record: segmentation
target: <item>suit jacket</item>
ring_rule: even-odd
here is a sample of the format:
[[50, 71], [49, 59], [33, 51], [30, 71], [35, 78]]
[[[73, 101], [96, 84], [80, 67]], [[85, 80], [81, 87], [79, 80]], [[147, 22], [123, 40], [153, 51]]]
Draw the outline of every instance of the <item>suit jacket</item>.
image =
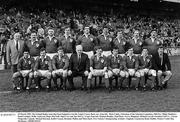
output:
[[13, 64], [18, 64], [19, 58], [22, 57], [23, 53], [24, 45], [24, 41], [20, 40], [19, 41], [19, 48], [17, 51], [16, 46], [16, 44], [15, 46], [14, 40], [9, 40], [11, 41], [8, 41], [6, 49], [7, 50], [6, 54], [7, 62], [12, 64], [15, 65]]
[[167, 70], [171, 70], [171, 66], [169, 58], [167, 54], [168, 53], [163, 53], [163, 60], [161, 65], [161, 58], [160, 58], [158, 53], [157, 53], [154, 55], [153, 56], [152, 60], [153, 58], [152, 62], [153, 61], [152, 63], [153, 69], [158, 70], [166, 71]]
[[78, 58], [78, 57], [77, 53], [75, 53], [71, 55], [69, 63], [69, 70], [71, 70], [77, 72], [82, 72], [87, 70], [88, 72], [90, 67], [90, 62], [87, 54], [82, 53], [81, 56], [81, 60], [79, 63]]

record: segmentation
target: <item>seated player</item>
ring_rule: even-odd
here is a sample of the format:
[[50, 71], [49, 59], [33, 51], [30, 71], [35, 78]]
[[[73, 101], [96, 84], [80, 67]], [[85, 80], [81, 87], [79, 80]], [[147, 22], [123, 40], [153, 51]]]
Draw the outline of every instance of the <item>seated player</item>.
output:
[[124, 57], [125, 59], [124, 58], [125, 62], [125, 69], [128, 73], [129, 74], [128, 83], [128, 87], [126, 88], [130, 89], [131, 85], [131, 83], [132, 77], [136, 77], [137, 83], [136, 81], [135, 88], [137, 91], [138, 89], [138, 87], [140, 79], [140, 73], [138, 71], [139, 64], [138, 61], [138, 57], [136, 57], [133, 53], [133, 48], [129, 48], [127, 52], [127, 55]]
[[120, 77], [120, 82], [121, 84], [126, 77], [128, 77], [128, 75], [127, 71], [124, 70], [124, 60], [122, 56], [118, 55], [118, 48], [116, 47], [114, 47], [111, 55], [107, 57], [108, 69], [109, 84], [111, 89], [112, 89], [112, 83], [113, 77], [115, 77], [116, 83], [116, 87], [120, 89], [121, 89], [122, 85], [122, 84], [119, 87], [118, 81], [118, 77]]
[[143, 86], [143, 90], [146, 90], [146, 85], [147, 87], [146, 80], [147, 80], [146, 77], [152, 76], [151, 81], [151, 90], [156, 90], [154, 89], [155, 85], [156, 71], [157, 70], [152, 69], [152, 55], [148, 55], [148, 51], [145, 47], [142, 51], [142, 53], [139, 57], [139, 70], [138, 70], [140, 73], [140, 77], [141, 75], [140, 80], [141, 78], [140, 85]]
[[41, 79], [39, 78], [45, 78], [46, 80], [46, 91], [48, 91], [49, 92], [51, 84], [51, 74], [52, 70], [51, 61], [50, 57], [46, 55], [46, 53], [45, 48], [41, 48], [40, 51], [40, 56], [38, 57], [37, 58], [35, 62], [34, 71], [34, 75], [36, 86], [36, 88], [39, 92], [40, 88], [40, 81]]
[[[88, 80], [87, 85], [89, 91], [90, 89], [90, 87], [93, 75], [94, 76], [105, 76], [103, 77], [108, 78], [107, 69], [107, 60], [105, 56], [102, 56], [102, 48], [99, 46], [98, 46], [94, 49], [96, 50], [96, 54], [95, 55], [91, 57], [90, 62], [90, 72], [88, 78]], [[109, 89], [110, 92], [109, 80], [108, 82], [108, 80], [104, 83], [106, 83], [106, 88]]]
[[[18, 63], [17, 68], [18, 71], [13, 74], [13, 81], [15, 85], [17, 90], [19, 91], [22, 90], [23, 86], [24, 88], [24, 77], [26, 80], [26, 90], [29, 90], [30, 88], [30, 86], [32, 81], [33, 75], [33, 71], [32, 71], [34, 64], [34, 59], [30, 57], [29, 52], [29, 50], [24, 50], [23, 55], [20, 59]], [[17, 79], [20, 78], [22, 79], [20, 81], [22, 82], [21, 85], [22, 84], [21, 86], [19, 80]]]
[[68, 56], [64, 54], [64, 49], [62, 47], [58, 47], [58, 55], [55, 55], [52, 60], [52, 65], [54, 72], [53, 70], [52, 75], [56, 91], [58, 89], [57, 78], [59, 78], [61, 79], [62, 82], [63, 80], [63, 84], [60, 85], [60, 89], [62, 86], [64, 90], [66, 90], [66, 86], [67, 74], [69, 64], [69, 60]]

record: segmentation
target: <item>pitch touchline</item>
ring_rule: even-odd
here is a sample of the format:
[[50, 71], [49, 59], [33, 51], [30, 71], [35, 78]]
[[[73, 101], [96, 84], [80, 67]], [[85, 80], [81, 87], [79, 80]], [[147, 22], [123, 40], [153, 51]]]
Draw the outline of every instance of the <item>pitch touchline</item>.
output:
[[12, 93], [12, 91], [0, 91], [0, 94]]

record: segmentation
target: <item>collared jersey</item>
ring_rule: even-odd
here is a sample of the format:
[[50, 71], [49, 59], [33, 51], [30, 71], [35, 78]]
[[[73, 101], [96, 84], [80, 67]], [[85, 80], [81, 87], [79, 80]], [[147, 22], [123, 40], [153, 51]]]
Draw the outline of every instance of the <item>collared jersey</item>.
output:
[[89, 51], [93, 51], [94, 50], [94, 46], [98, 45], [96, 43], [95, 37], [93, 35], [89, 34], [87, 38], [84, 34], [78, 38], [77, 43], [77, 44], [81, 44], [83, 48], [84, 51], [88, 52]]
[[60, 46], [62, 46], [61, 42], [59, 41], [60, 40], [55, 37], [52, 37], [51, 41], [50, 38], [48, 36], [42, 41], [47, 53], [56, 53], [57, 52], [57, 48]]
[[134, 54], [132, 57], [126, 55], [124, 58], [125, 62], [126, 65], [125, 65], [127, 69], [138, 69], [139, 64], [138, 59]]
[[64, 47], [64, 52], [67, 53], [71, 53], [75, 52], [75, 47], [76, 41], [73, 39], [75, 38], [73, 38], [70, 36], [69, 35], [66, 39], [65, 35], [64, 35], [60, 37], [60, 41], [62, 44], [63, 49]]
[[33, 69], [34, 65], [35, 62], [33, 58], [29, 57], [28, 58], [24, 58], [24, 56], [20, 58], [17, 66], [18, 71], [25, 70], [29, 70]]
[[116, 57], [113, 55], [111, 55], [107, 57], [108, 69], [112, 70], [113, 69], [118, 68], [119, 69], [123, 69], [124, 65], [124, 61], [122, 57], [123, 56], [117, 55]]
[[34, 68], [35, 72], [37, 70], [52, 70], [51, 61], [50, 57], [49, 56], [45, 56], [45, 57], [43, 60], [40, 56], [38, 57], [37, 58], [35, 62], [35, 66]]
[[146, 68], [150, 69], [152, 66], [152, 61], [151, 60], [152, 56], [150, 55], [146, 56], [145, 58], [141, 55], [140, 54], [138, 61], [139, 59], [139, 68], [141, 69]]
[[114, 47], [118, 47], [118, 52], [119, 54], [123, 54], [127, 51], [125, 51], [126, 40], [124, 38], [119, 40], [120, 39], [116, 38], [113, 40], [113, 45]]
[[135, 42], [134, 38], [130, 39], [128, 42], [128, 46], [133, 48], [134, 54], [140, 54], [142, 51], [143, 41], [141, 39], [137, 39], [137, 42]]
[[102, 68], [107, 67], [107, 60], [105, 56], [100, 56], [99, 59], [97, 55], [95, 55], [91, 57], [90, 62], [90, 67], [92, 67], [94, 69], [104, 69]]
[[42, 42], [41, 41], [37, 41], [33, 42], [33, 45], [31, 41], [32, 40], [28, 40], [27, 42], [26, 40], [26, 47], [28, 48], [30, 52], [29, 52], [31, 56], [39, 56], [40, 54], [40, 50], [43, 46]]
[[102, 34], [98, 36], [98, 42], [100, 46], [101, 46], [103, 51], [110, 51], [112, 48], [112, 37], [108, 35], [107, 35], [105, 39], [105, 36]]
[[68, 69], [69, 63], [69, 59], [67, 55], [63, 55], [61, 58], [59, 55], [55, 55], [52, 60], [52, 65], [54, 70], [59, 69], [65, 69], [63, 70]]

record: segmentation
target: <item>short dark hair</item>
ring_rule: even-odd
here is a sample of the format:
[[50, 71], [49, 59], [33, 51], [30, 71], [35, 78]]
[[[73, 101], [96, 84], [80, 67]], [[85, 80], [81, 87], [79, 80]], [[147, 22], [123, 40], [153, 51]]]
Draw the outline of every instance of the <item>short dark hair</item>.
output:
[[120, 49], [116, 46], [112, 48], [114, 49], [112, 50], [116, 50]]
[[41, 48], [40, 51], [41, 52], [46, 51], [45, 48]]
[[64, 52], [64, 48], [61, 46], [59, 46], [57, 50], [60, 51], [58, 50], [63, 50]]
[[95, 51], [99, 49], [103, 49], [102, 48], [101, 46], [95, 46], [94, 49]]

